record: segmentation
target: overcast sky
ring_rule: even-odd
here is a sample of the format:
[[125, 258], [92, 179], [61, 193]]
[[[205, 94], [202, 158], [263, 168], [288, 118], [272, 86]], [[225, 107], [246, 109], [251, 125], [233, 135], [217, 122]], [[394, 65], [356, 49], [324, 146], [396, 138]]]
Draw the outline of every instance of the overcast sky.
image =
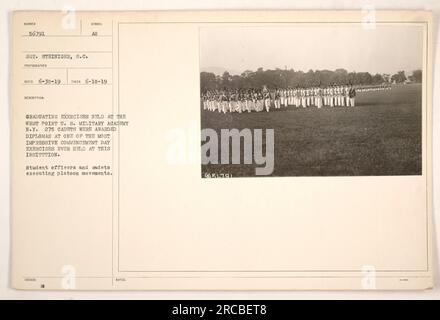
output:
[[421, 26], [378, 26], [374, 29], [363, 29], [361, 25], [296, 25], [298, 26], [230, 27], [208, 27], [200, 29], [200, 60], [201, 70], [219, 73], [226, 69], [233, 74], [242, 72], [246, 70], [255, 70], [259, 67], [266, 69], [283, 68], [305, 71], [311, 69], [315, 70], [344, 68], [348, 71], [367, 71], [371, 73], [394, 73], [401, 69], [410, 72], [416, 69], [422, 69], [423, 30]]

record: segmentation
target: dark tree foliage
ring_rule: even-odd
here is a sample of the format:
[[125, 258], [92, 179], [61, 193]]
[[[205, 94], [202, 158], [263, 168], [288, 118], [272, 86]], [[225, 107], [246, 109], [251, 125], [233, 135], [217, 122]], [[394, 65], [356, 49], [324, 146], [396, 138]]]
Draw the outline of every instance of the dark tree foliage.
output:
[[407, 79], [404, 71], [399, 71], [391, 77], [391, 81], [397, 83], [402, 83], [406, 81]]
[[255, 71], [247, 70], [240, 75], [230, 75], [226, 70], [221, 76], [217, 76], [213, 73], [205, 72], [201, 72], [200, 77], [202, 89], [209, 89], [207, 90], [227, 88], [229, 89], [240, 88], [257, 88], [265, 86], [269, 88], [298, 87], [305, 86], [303, 87], [337, 84], [379, 84], [385, 82], [384, 78], [379, 73], [373, 76], [367, 72], [348, 72], [344, 69], [337, 69], [333, 71], [329, 70], [308, 70], [307, 72], [283, 69], [263, 70], [263, 68], [259, 68]]
[[[209, 72], [201, 72], [200, 76], [201, 86], [202, 90], [246, 88], [259, 88], [266, 86], [269, 88], [300, 87], [319, 86], [326, 86], [332, 84], [374, 85], [381, 84], [385, 82], [394, 82], [401, 83], [405, 81], [406, 77], [404, 71], [399, 71], [396, 75], [376, 74], [373, 75], [368, 72], [349, 72], [342, 68], [334, 70], [309, 70], [306, 72], [289, 69], [271, 69], [265, 70], [260, 67], [256, 71], [248, 70], [244, 71], [241, 75], [232, 75], [226, 71], [220, 76], [214, 74]], [[421, 82], [421, 70], [415, 70], [412, 76], [415, 82]]]
[[408, 78], [409, 80], [417, 83], [421, 83], [422, 81], [422, 70], [414, 70], [412, 74]]

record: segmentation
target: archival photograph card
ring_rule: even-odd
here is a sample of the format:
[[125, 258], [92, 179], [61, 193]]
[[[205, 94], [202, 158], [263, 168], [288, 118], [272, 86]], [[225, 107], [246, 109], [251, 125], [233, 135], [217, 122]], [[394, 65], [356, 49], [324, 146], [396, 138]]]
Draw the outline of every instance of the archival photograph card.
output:
[[18, 11], [11, 13], [11, 221], [11, 286], [16, 289], [37, 290], [407, 290], [432, 288], [431, 220], [432, 200], [432, 19], [430, 11], [264, 11], [100, 12]]

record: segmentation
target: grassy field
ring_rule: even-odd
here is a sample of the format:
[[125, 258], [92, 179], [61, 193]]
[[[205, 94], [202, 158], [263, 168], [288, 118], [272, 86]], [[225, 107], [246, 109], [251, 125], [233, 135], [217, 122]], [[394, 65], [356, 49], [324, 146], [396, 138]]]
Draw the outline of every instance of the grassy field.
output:
[[[221, 114], [202, 110], [202, 128], [213, 128], [219, 133], [220, 129], [273, 128], [275, 133], [275, 166], [272, 176], [344, 176], [395, 175], [421, 175], [421, 84], [395, 86], [389, 91], [361, 92], [357, 94], [356, 107], [352, 108], [345, 107], [301, 108], [290, 107], [268, 112], [234, 113]], [[255, 176], [255, 165], [217, 165], [210, 164], [202, 166], [202, 177], [206, 173], [215, 174], [228, 173], [235, 177], [244, 176]]]

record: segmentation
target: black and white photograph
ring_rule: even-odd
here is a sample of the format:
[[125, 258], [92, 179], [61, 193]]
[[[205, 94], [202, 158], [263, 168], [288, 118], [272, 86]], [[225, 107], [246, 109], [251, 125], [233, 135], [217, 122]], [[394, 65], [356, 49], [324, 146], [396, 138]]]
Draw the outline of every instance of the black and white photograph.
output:
[[386, 176], [422, 174], [422, 96], [424, 79], [423, 28], [419, 25], [378, 24], [371, 28], [361, 23], [293, 24], [256, 26], [226, 26], [204, 27], [200, 29], [200, 84], [202, 178], [277, 176]]

